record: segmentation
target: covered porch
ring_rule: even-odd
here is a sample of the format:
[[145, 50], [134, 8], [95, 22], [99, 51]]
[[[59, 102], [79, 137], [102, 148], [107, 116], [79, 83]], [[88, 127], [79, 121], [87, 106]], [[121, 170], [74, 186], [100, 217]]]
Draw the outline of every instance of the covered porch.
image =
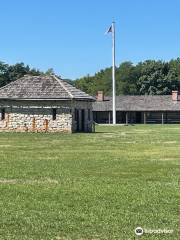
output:
[[[154, 124], [180, 123], [180, 111], [117, 111], [116, 114], [116, 120], [117, 124], [151, 124], [156, 123]], [[105, 124], [112, 124], [112, 111], [94, 111], [93, 114], [93, 118], [96, 123]]]

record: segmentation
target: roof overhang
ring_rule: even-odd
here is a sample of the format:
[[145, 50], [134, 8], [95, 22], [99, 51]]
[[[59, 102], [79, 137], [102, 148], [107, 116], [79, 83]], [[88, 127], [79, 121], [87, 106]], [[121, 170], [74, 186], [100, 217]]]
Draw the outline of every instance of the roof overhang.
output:
[[91, 99], [86, 98], [88, 99], [84, 98], [0, 98], [0, 100], [5, 100], [20, 101], [73, 101], [71, 100], [80, 101], [94, 101], [96, 100], [89, 98]]

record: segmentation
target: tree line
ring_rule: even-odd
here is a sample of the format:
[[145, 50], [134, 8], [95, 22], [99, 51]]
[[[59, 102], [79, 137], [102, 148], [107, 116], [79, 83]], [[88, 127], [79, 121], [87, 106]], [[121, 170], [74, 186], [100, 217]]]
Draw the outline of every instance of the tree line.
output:
[[1, 61], [0, 62], [0, 87], [1, 87], [13, 81], [17, 80], [17, 79], [22, 77], [26, 74], [35, 75], [39, 75], [43, 73], [38, 70], [33, 68], [31, 68], [23, 63], [19, 63], [12, 65], [7, 64]]
[[[30, 75], [35, 76], [44, 75], [42, 74], [48, 75], [55, 74], [53, 68], [49, 68], [48, 70], [44, 72], [34, 68], [30, 68], [30, 66], [29, 65], [25, 65], [23, 62], [12, 65], [7, 64], [1, 61], [0, 62], [0, 87], [2, 87], [9, 83], [18, 79], [22, 77], [27, 74]], [[73, 81], [69, 79], [64, 79], [64, 80], [73, 85], [74, 85], [74, 81]]]
[[[172, 90], [180, 90], [180, 58], [179, 58], [168, 61], [163, 61], [147, 60], [134, 65], [132, 62], [124, 62], [117, 67], [116, 68], [116, 94], [118, 95], [122, 94], [135, 95], [142, 95], [146, 94], [151, 95], [165, 95], [170, 94]], [[102, 90], [107, 95], [111, 95], [112, 91], [112, 72], [111, 68], [107, 68], [98, 72], [92, 76], [88, 75], [79, 79], [74, 80], [74, 81], [66, 79], [66, 81], [72, 84], [76, 87], [92, 95], [96, 94], [98, 90]], [[50, 74], [54, 73], [53, 69], [48, 69], [45, 73], [37, 69], [31, 68], [23, 63], [19, 63], [12, 65], [7, 64], [0, 61], [0, 87], [1, 87], [27, 74], [31, 75]]]
[[[122, 94], [135, 95], [145, 95], [143, 94], [152, 95], [165, 95], [170, 94], [172, 90], [180, 90], [180, 58], [168, 61], [162, 61], [148, 60], [139, 63], [135, 65], [131, 62], [124, 62], [117, 67], [116, 68], [116, 94], [118, 95]], [[92, 95], [95, 95], [98, 90], [102, 90], [107, 95], [111, 95], [112, 91], [112, 72], [111, 68], [107, 68], [100, 71], [93, 76], [88, 75], [82, 78], [78, 79], [74, 82], [75, 86]]]

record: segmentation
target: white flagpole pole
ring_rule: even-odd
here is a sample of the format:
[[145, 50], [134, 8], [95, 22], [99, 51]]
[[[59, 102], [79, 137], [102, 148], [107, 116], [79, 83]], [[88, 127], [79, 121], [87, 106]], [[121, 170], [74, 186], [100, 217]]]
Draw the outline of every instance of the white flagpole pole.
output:
[[112, 25], [112, 92], [113, 108], [113, 124], [116, 124], [116, 88], [115, 73], [115, 22], [113, 22]]

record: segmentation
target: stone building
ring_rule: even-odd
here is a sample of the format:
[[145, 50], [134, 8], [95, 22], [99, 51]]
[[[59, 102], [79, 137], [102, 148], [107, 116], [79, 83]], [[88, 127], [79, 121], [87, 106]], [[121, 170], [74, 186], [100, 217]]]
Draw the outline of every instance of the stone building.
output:
[[[178, 96], [178, 91], [172, 91], [172, 95], [157, 95], [159, 96], [148, 95], [130, 96], [126, 95], [116, 96], [116, 117], [117, 123], [122, 124], [150, 123], [156, 124], [175, 123], [180, 123], [180, 102]], [[112, 123], [112, 97], [104, 96], [103, 92], [99, 91], [96, 97], [97, 101], [93, 103], [93, 117], [95, 122], [100, 123]]]
[[54, 75], [48, 76], [47, 75], [35, 76], [25, 75], [25, 76], [1, 88], [0, 89], [0, 131], [34, 132], [70, 132], [68, 133], [77, 132], [91, 132], [93, 126], [92, 103], [94, 98], [81, 91]]

